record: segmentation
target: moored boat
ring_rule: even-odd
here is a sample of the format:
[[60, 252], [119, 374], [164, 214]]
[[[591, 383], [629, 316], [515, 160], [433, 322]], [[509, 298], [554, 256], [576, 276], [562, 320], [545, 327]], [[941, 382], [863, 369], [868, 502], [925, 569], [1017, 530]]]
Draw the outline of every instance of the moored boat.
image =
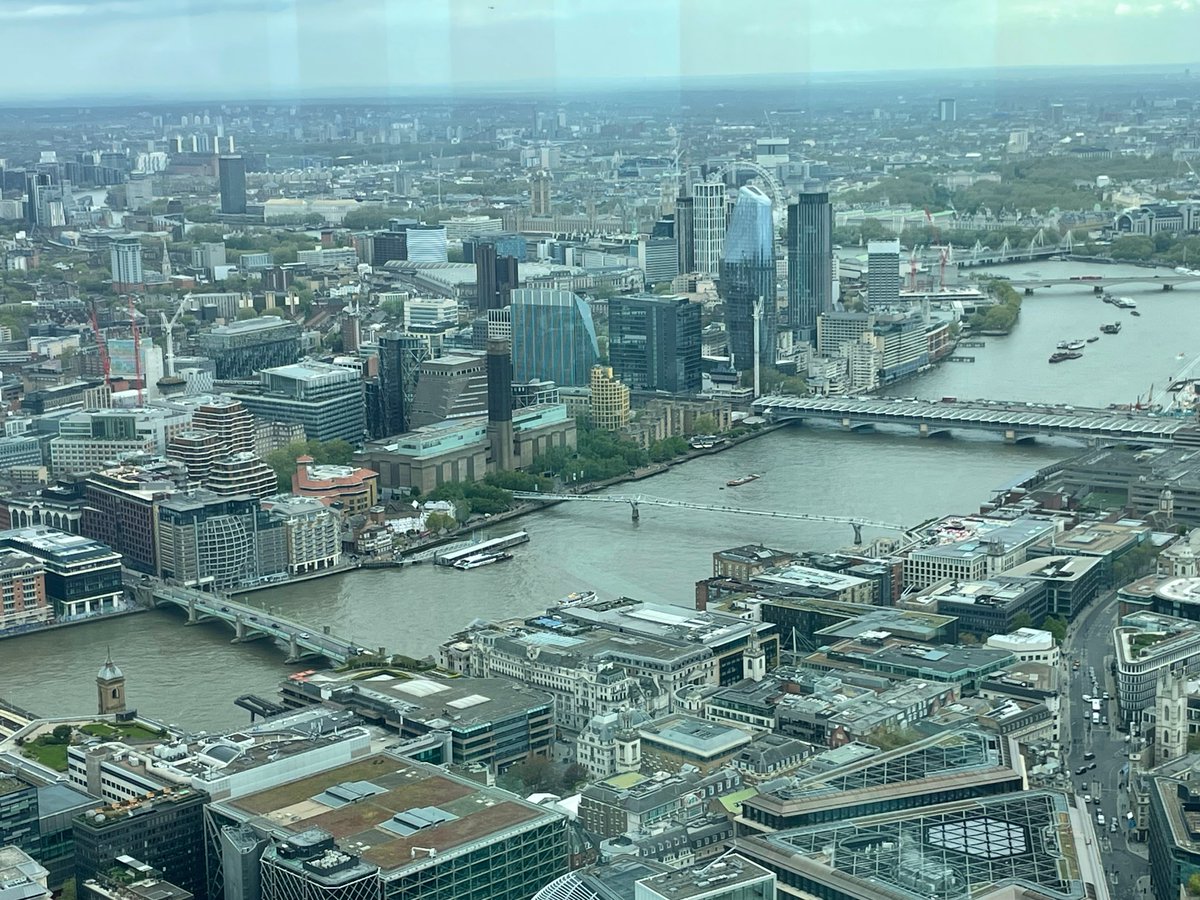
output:
[[453, 567], [459, 570], [468, 570], [512, 559], [512, 554], [508, 553], [500, 552], [498, 553], [484, 553], [472, 555], [465, 558], [454, 563]]

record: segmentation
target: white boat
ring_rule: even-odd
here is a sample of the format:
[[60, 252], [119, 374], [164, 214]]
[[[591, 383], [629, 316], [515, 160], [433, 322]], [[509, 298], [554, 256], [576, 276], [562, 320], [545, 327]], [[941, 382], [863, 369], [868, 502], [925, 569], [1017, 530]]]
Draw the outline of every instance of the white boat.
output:
[[574, 592], [559, 600], [557, 605], [567, 607], [587, 604], [596, 599], [596, 592], [589, 590]]
[[512, 554], [506, 553], [483, 553], [470, 556], [458, 561], [453, 564], [454, 568], [461, 570], [468, 570], [508, 560], [512, 558]]

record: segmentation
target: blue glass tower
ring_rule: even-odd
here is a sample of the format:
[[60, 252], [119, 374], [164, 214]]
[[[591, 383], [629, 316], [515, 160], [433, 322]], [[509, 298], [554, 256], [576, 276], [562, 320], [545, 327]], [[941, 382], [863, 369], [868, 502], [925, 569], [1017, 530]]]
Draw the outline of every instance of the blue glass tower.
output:
[[516, 289], [511, 292], [510, 317], [512, 333], [512, 360], [514, 382], [527, 382], [534, 379], [554, 381], [561, 386], [585, 386], [589, 384], [590, 370], [599, 360], [599, 348], [590, 308], [582, 298], [569, 291], [550, 289]]
[[752, 368], [754, 357], [754, 325], [753, 316], [755, 304], [761, 297], [763, 305], [760, 333], [761, 360], [763, 365], [773, 365], [775, 361], [777, 318], [775, 260], [772, 206], [770, 198], [756, 187], [748, 185], [740, 188], [726, 234], [720, 272], [719, 292], [724, 302], [726, 330], [734, 367], [742, 370]]

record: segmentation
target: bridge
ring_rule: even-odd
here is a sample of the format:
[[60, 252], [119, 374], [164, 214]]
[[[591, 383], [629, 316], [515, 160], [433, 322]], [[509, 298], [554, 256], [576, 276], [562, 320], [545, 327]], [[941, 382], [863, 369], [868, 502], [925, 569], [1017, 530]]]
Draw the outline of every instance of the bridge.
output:
[[631, 508], [632, 520], [638, 522], [640, 506], [649, 506], [792, 520], [813, 521], [849, 525], [853, 530], [855, 544], [862, 544], [862, 531], [863, 527], [905, 533], [910, 529], [906, 526], [849, 517], [804, 513], [782, 512], [724, 505], [700, 504], [641, 495], [565, 494], [530, 492], [513, 492], [514, 498], [525, 501], [538, 501], [547, 503], [570, 502], [579, 502], [628, 504]]
[[822, 420], [836, 422], [849, 431], [884, 424], [915, 426], [922, 437], [961, 429], [1000, 434], [1009, 442], [1031, 440], [1037, 437], [1073, 438], [1085, 441], [1114, 440], [1143, 444], [1200, 443], [1200, 432], [1189, 419], [1110, 410], [1078, 409], [1066, 406], [988, 401], [932, 401], [879, 398], [812, 398], [788, 396], [766, 396], [754, 401], [754, 411], [775, 422]]
[[1021, 289], [1029, 295], [1037, 288], [1066, 285], [1090, 289], [1094, 293], [1101, 293], [1107, 288], [1136, 284], [1158, 286], [1165, 291], [1173, 290], [1176, 286], [1200, 283], [1200, 275], [1166, 274], [1152, 274], [1149, 269], [1146, 275], [1129, 275], [1108, 276], [1098, 274], [1084, 278], [1009, 279], [1007, 283], [1015, 289]]
[[173, 585], [155, 585], [151, 591], [151, 602], [156, 607], [167, 605], [179, 607], [187, 613], [187, 624], [191, 625], [209, 621], [221, 621], [232, 627], [235, 633], [234, 643], [271, 638], [287, 648], [289, 662], [296, 662], [307, 658], [322, 657], [340, 665], [359, 654], [356, 643], [331, 633], [329, 628], [313, 629], [301, 623], [270, 613], [263, 609], [236, 602], [223, 595]]

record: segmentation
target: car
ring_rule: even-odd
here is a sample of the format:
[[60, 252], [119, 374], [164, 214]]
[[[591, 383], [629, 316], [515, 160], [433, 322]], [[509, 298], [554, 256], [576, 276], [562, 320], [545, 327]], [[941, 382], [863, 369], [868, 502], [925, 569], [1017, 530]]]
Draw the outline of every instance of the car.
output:
[[1110, 833], [1115, 833], [1117, 830], [1117, 823], [1115, 819], [1110, 822]]
[[1102, 695], [1102, 699], [1106, 701], [1111, 700], [1109, 692], [1105, 691]]
[[1086, 793], [1088, 789], [1087, 782], [1080, 783], [1080, 793]]
[[1089, 771], [1094, 770], [1097, 768], [1097, 764], [1093, 761], [1091, 764], [1087, 766], [1087, 770]]
[[1091, 804], [1093, 801], [1092, 795], [1088, 794], [1084, 797], [1085, 804]]
[[1108, 724], [1108, 717], [1104, 715], [1101, 719], [1101, 724], [1105, 726], [1109, 725]]
[[296, 636], [300, 639], [307, 639], [311, 638], [311, 634], [307, 632], [302, 632]]
[[1076, 770], [1076, 774], [1079, 775], [1085, 774], [1088, 770], [1088, 768], [1085, 764]]
[[1090, 694], [1085, 694], [1081, 696], [1084, 703], [1090, 703], [1092, 698]]
[[1089, 751], [1084, 754], [1084, 760], [1095, 760], [1095, 753], [1090, 751]]

